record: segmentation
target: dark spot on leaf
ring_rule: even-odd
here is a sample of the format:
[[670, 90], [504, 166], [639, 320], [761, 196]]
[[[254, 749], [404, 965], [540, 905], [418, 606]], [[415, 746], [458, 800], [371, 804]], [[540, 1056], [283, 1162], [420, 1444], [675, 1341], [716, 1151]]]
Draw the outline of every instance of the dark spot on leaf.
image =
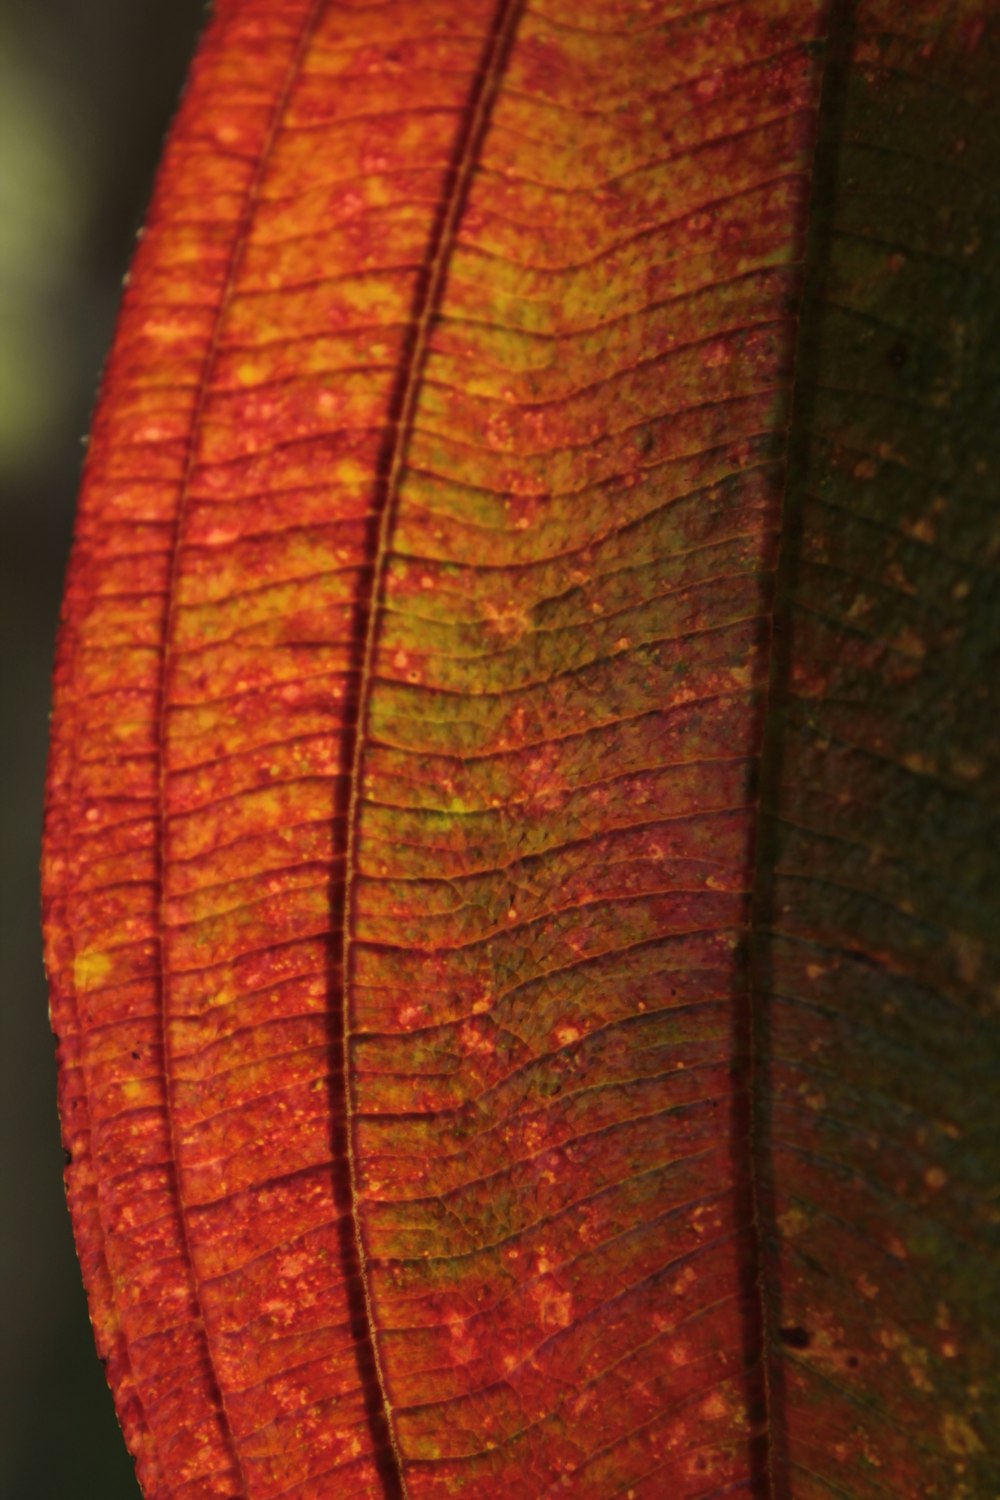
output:
[[909, 360], [909, 352], [906, 346], [901, 340], [897, 340], [889, 349], [886, 358], [890, 368], [897, 371], [902, 369]]
[[71, 1151], [63, 1147], [63, 1155], [64, 1165], [67, 1167], [72, 1164], [73, 1158]]
[[883, 966], [878, 959], [858, 949], [844, 949], [845, 953], [850, 959], [867, 967], [880, 970]]
[[140, 1060], [140, 1052], [137, 1050], [132, 1050], [131, 1057], [136, 1060]]
[[797, 1325], [781, 1327], [779, 1331], [781, 1340], [786, 1346], [797, 1349], [805, 1349], [809, 1347], [812, 1341], [811, 1336], [805, 1328]]
[[857, 1368], [859, 1364], [859, 1358], [855, 1355], [849, 1355], [846, 1360], [846, 1363], [849, 1368]]

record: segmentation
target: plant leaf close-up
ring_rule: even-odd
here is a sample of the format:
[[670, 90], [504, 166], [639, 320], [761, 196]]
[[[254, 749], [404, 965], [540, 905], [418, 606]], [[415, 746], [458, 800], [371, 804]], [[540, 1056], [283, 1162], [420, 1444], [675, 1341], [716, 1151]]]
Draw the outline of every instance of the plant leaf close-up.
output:
[[997, 465], [1000, 458], [1000, 23], [989, 0], [217, 0], [171, 133], [110, 354], [88, 451], [58, 648], [44, 855], [45, 935], [70, 1207], [98, 1346], [147, 1500], [757, 1497], [761, 1500], [993, 1500], [1000, 1491], [996, 1080], [999, 1066]]

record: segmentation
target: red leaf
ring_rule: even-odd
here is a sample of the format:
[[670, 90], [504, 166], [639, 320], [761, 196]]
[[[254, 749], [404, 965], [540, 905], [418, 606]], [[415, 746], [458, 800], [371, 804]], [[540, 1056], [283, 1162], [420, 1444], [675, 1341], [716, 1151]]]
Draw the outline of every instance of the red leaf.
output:
[[984, 579], [999, 550], [988, 496], [998, 340], [996, 24], [983, 0], [735, 3], [391, 0], [375, 5], [230, 0], [217, 6], [175, 125], [121, 318], [88, 457], [58, 659], [45, 862], [46, 931], [71, 1207], [100, 1351], [150, 1500], [351, 1496], [979, 1496], [996, 1489], [996, 1228], [984, 1140], [996, 1049], [995, 842], [980, 832], [996, 808], [988, 660], [999, 636]]

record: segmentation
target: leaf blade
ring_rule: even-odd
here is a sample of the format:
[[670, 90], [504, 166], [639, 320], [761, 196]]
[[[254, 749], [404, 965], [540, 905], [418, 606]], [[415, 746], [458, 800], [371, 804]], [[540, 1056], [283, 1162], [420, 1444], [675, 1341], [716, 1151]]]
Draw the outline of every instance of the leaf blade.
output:
[[[823, 243], [814, 244], [800, 375], [799, 443], [788, 490], [788, 557], [776, 604], [785, 637], [766, 773], [758, 967], [764, 1074], [758, 1116], [762, 1180], [772, 1225], [763, 1260], [775, 1369], [787, 1426], [779, 1448], [791, 1494], [984, 1493], [996, 1483], [991, 1362], [997, 1241], [989, 1199], [989, 1085], [998, 1036], [987, 998], [991, 965], [988, 835], [996, 804], [989, 775], [996, 742], [979, 655], [995, 648], [997, 628], [961, 581], [977, 554], [986, 571], [996, 554], [996, 525], [980, 479], [996, 445], [990, 429], [990, 333], [997, 303], [997, 258], [979, 247], [992, 243], [995, 113], [985, 107], [996, 66], [996, 30], [981, 6], [911, 6], [904, 15], [879, 0], [861, 0], [840, 52], [835, 127], [818, 199]], [[976, 164], [942, 170], [958, 144], [976, 139]], [[956, 327], [976, 328], [973, 348], [955, 346]]]
[[[361, 1200], [389, 1392], [413, 1493], [548, 1493], [567, 1476], [581, 1496], [642, 1483], [677, 1494], [753, 1482], [748, 1392], [758, 1379], [744, 1342], [754, 1309], [744, 1165], [732, 1161], [731, 1015], [745, 909], [754, 735], [752, 703], [766, 672], [767, 573], [783, 442], [781, 384], [795, 328], [786, 314], [801, 245], [797, 218], [766, 215], [737, 265], [727, 247], [748, 187], [808, 173], [814, 61], [802, 46], [771, 65], [777, 17], [746, 42], [764, 55], [746, 94], [711, 83], [686, 150], [661, 150], [656, 102], [676, 79], [671, 124], [687, 109], [719, 31], [703, 18], [595, 38], [527, 12], [511, 53], [509, 95], [498, 100], [468, 203], [474, 239], [457, 243], [399, 498], [376, 663], [361, 817], [355, 984]], [[587, 118], [588, 150], [568, 187], [560, 174], [610, 45], [626, 88], [620, 113]], [[707, 182], [737, 136], [730, 197]], [[727, 755], [719, 724], [742, 718], [740, 752]], [[505, 279], [522, 304], [547, 312], [546, 324], [524, 327]], [[597, 344], [624, 304], [630, 337]], [[537, 268], [538, 222], [558, 228]], [[530, 92], [540, 57], [546, 61], [544, 96]], [[597, 370], [587, 340], [617, 357]], [[699, 1270], [699, 1300], [678, 1300]], [[618, 264], [618, 282], [602, 291], [605, 266]], [[502, 220], [486, 218], [502, 183]]]
[[[972, 512], [962, 509], [942, 555], [913, 560], [937, 525], [877, 470], [913, 471], [958, 431], [981, 443], [987, 343], [941, 364], [958, 305], [984, 306], [980, 232], [969, 274], [927, 283], [868, 249], [872, 185], [915, 256], [955, 242], [913, 190], [905, 112], [926, 107], [932, 170], [935, 122], [984, 118], [991, 32], [979, 4], [914, 9], [904, 37], [891, 4], [629, 9], [607, 2], [524, 10], [433, 1], [371, 8], [224, 6], [182, 118], [115, 352], [87, 476], [60, 663], [49, 816], [48, 939], [77, 1236], [120, 1409], [149, 1494], [487, 1493], [799, 1494], [884, 1492], [967, 1493], [994, 1474], [979, 1420], [985, 1298], [959, 1289], [962, 1333], [924, 1326], [952, 1222], [941, 1142], [906, 1133], [945, 1096], [931, 1074], [904, 1078], [904, 1060], [943, 1037], [946, 1013], [917, 980], [912, 937], [935, 902], [958, 936], [939, 983], [975, 993], [989, 955], [981, 870], [960, 868], [970, 837], [949, 772], [933, 790], [948, 880], [893, 818], [902, 772], [829, 746], [899, 724], [911, 760], [925, 740], [890, 696], [939, 688], [938, 741], [966, 767], [979, 727], [954, 730], [965, 658], [949, 613]], [[922, 1280], [867, 1330], [869, 1255], [905, 1219]], [[846, 114], [823, 103], [829, 172], [810, 165], [828, 13], [846, 76]], [[989, 221], [989, 195], [961, 173], [933, 190], [964, 230]], [[757, 770], [771, 655], [772, 578], [785, 503], [759, 856]], [[900, 424], [901, 318], [918, 330], [919, 361], [903, 379], [925, 425]], [[848, 959], [831, 988], [799, 951], [820, 934]], [[965, 1205], [983, 1202], [980, 1158], [957, 1147]], [[807, 202], [814, 224], [802, 339], [795, 353]], [[149, 1309], [185, 1306], [181, 1346]], [[889, 1005], [874, 1065], [866, 1003]], [[506, 12], [511, 47], [478, 94]], [[883, 1342], [850, 1366], [847, 1327]], [[903, 517], [907, 567], [878, 542]], [[852, 1264], [852, 1287], [815, 1270], [832, 1256]], [[924, 635], [940, 629], [941, 662], [922, 668]], [[890, 450], [850, 458], [851, 430]], [[989, 1077], [969, 1051], [956, 1051], [961, 1077]], [[980, 595], [967, 641], [990, 638]], [[988, 1282], [986, 1214], [974, 1276]], [[922, 1210], [886, 1206], [886, 1183]], [[869, 354], [892, 331], [878, 380]], [[810, 698], [820, 677], [849, 690]]]

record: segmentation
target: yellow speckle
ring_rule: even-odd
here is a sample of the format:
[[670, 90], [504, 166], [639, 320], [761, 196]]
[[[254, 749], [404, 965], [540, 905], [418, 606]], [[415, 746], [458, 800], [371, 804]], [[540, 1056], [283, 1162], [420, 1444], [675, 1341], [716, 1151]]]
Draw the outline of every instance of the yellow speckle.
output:
[[112, 969], [112, 958], [108, 954], [98, 951], [90, 951], [77, 954], [74, 964], [74, 980], [77, 990], [87, 991], [99, 988], [107, 979]]
[[912, 1382], [917, 1389], [929, 1393], [934, 1388], [927, 1372], [928, 1356], [927, 1350], [915, 1344], [903, 1331], [893, 1328], [884, 1328], [879, 1334], [879, 1341], [885, 1349], [896, 1353], [901, 1360]]
[[570, 1293], [560, 1291], [546, 1281], [532, 1290], [532, 1297], [536, 1304], [542, 1325], [550, 1327], [567, 1327], [572, 1321], [572, 1297]]
[[939, 1167], [931, 1167], [924, 1173], [924, 1180], [927, 1186], [935, 1190], [939, 1189], [944, 1186], [947, 1181], [947, 1174]]
[[985, 1451], [982, 1443], [975, 1431], [965, 1419], [953, 1414], [947, 1414], [942, 1421], [942, 1431], [946, 1447], [953, 1453], [963, 1455], [972, 1455]]
[[922, 517], [915, 520], [902, 523], [902, 530], [913, 539], [929, 544], [933, 543], [936, 538], [936, 529], [932, 521], [926, 517]]
[[793, 1238], [802, 1232], [808, 1225], [807, 1215], [801, 1209], [792, 1208], [779, 1216], [777, 1223], [781, 1234], [787, 1238]]
[[907, 628], [897, 634], [895, 644], [898, 649], [908, 655], [921, 659], [926, 656], [926, 645], [914, 630]]

